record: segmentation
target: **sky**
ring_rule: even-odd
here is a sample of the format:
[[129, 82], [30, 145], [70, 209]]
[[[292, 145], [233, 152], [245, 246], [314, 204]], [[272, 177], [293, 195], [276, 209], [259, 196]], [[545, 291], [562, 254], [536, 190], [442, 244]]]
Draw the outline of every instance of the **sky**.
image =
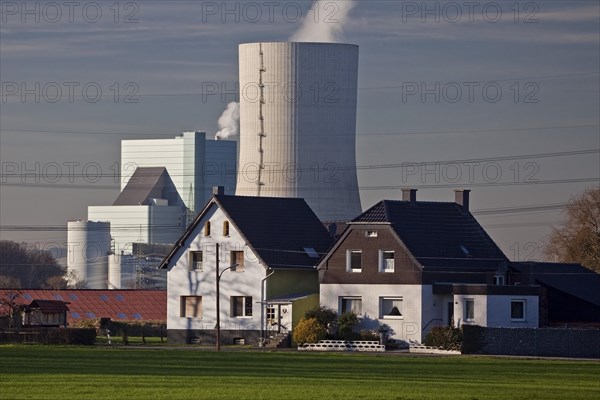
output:
[[[301, 31], [305, 20], [316, 21], [337, 41], [360, 45], [356, 150], [360, 191], [363, 210], [383, 199], [400, 199], [402, 186], [418, 188], [418, 200], [454, 201], [454, 189], [471, 189], [471, 211], [510, 259], [518, 260], [542, 259], [545, 237], [564, 220], [564, 205], [577, 194], [600, 183], [600, 7], [597, 1], [481, 1], [475, 2], [423, 1], [322, 1], [316, 14], [311, 1], [220, 2], [164, 0], [50, 2], [1, 0], [0, 5], [0, 239], [25, 241], [34, 246], [65, 245], [67, 221], [85, 219], [88, 205], [111, 205], [118, 193], [121, 139], [169, 138], [189, 130], [201, 130], [213, 135], [222, 128], [217, 120], [236, 95], [238, 43], [288, 40]], [[221, 94], [207, 91], [216, 84]]]

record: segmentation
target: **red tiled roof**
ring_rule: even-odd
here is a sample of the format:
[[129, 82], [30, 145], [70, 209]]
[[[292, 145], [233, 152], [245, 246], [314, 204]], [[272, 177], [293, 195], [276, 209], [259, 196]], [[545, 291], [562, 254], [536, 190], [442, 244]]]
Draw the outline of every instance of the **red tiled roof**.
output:
[[[167, 291], [145, 290], [49, 290], [21, 289], [18, 301], [24, 305], [28, 305], [34, 300], [53, 300], [64, 301], [68, 305], [67, 321], [70, 325], [87, 319], [106, 318], [117, 321], [137, 320], [154, 321], [166, 321], [167, 311]], [[9, 291], [15, 292], [15, 290], [0, 289], [0, 297], [5, 297]]]

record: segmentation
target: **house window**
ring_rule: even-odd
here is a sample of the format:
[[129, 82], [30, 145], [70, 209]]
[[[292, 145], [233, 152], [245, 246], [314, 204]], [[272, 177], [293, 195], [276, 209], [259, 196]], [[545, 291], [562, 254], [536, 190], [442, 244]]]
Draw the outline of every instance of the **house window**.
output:
[[203, 252], [201, 251], [193, 251], [191, 252], [190, 253], [190, 268], [189, 266], [190, 271], [202, 271], [203, 269]]
[[231, 315], [234, 317], [252, 317], [252, 296], [231, 296]]
[[365, 232], [365, 236], [368, 237], [376, 237], [378, 236], [378, 232], [373, 230], [369, 230]]
[[341, 307], [340, 309], [340, 313], [353, 313], [357, 315], [362, 314], [362, 299], [359, 297], [340, 297], [340, 303]]
[[180, 301], [180, 316], [187, 318], [202, 318], [202, 296], [181, 296]]
[[229, 230], [229, 223], [228, 221], [224, 221], [223, 224], [223, 236], [228, 237], [230, 235]]
[[525, 300], [511, 300], [511, 320], [520, 321], [524, 321], [525, 319]]
[[245, 271], [244, 270], [244, 252], [242, 251], [231, 251], [230, 254], [230, 266], [233, 266], [232, 271], [239, 272]]
[[380, 303], [381, 305], [380, 310], [380, 314], [381, 318], [398, 319], [402, 318], [402, 298], [396, 298], [380, 298]]
[[380, 250], [379, 254], [379, 258], [380, 272], [394, 272], [395, 265], [394, 256], [394, 251], [386, 251]]
[[464, 305], [465, 305], [465, 309], [464, 316], [465, 321], [473, 321], [474, 319], [474, 300], [472, 299], [466, 299]]
[[347, 253], [347, 271], [350, 272], [361, 272], [362, 270], [362, 251], [360, 250], [348, 250]]
[[502, 275], [498, 274], [494, 276], [494, 285], [504, 285], [505, 283], [505, 277]]
[[204, 227], [204, 236], [209, 237], [211, 234], [211, 230], [210, 221], [206, 221]]

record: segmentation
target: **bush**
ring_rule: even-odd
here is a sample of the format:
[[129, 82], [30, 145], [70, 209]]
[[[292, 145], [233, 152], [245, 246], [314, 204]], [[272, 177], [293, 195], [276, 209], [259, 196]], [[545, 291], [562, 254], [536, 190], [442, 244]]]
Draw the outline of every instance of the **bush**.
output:
[[336, 322], [337, 320], [337, 313], [332, 309], [326, 307], [320, 306], [319, 306], [307, 311], [304, 316], [305, 319], [315, 318], [326, 330], [328, 335], [332, 337], [336, 334], [337, 326]]
[[295, 342], [299, 344], [310, 343], [316, 343], [326, 337], [326, 330], [316, 318], [310, 318], [306, 319], [301, 319], [295, 328], [293, 332], [293, 338]]
[[358, 324], [359, 322], [358, 316], [353, 313], [342, 313], [338, 319], [338, 335], [341, 340], [355, 340], [361, 336], [353, 331]]
[[460, 351], [462, 347], [463, 335], [461, 328], [455, 328], [451, 326], [445, 326], [443, 327], [434, 327], [428, 334], [424, 342], [425, 346], [438, 347], [447, 350], [456, 350]]
[[380, 335], [379, 333], [375, 331], [365, 330], [361, 330], [360, 335], [360, 340], [365, 341], [375, 341], [379, 342], [380, 340]]

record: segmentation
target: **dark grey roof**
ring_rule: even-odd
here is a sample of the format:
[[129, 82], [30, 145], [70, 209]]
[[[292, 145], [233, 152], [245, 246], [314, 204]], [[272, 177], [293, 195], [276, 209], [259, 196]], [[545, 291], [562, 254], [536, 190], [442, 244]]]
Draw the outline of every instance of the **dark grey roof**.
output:
[[[314, 267], [329, 248], [333, 241], [327, 230], [305, 201], [299, 198], [246, 197], [242, 196], [216, 195], [216, 201], [230, 217], [233, 222], [265, 263], [272, 268]], [[303, 248], [313, 248], [320, 258], [311, 257]]]
[[177, 205], [181, 203], [175, 187], [165, 167], [138, 167], [130, 178], [127, 184], [113, 204], [114, 206], [137, 205], [149, 205], [152, 198], [167, 199], [169, 205]]
[[[215, 195], [178, 241], [162, 263], [160, 268], [165, 268], [170, 259], [197, 227], [206, 211], [212, 204], [216, 204], [222, 209], [266, 266], [274, 269], [295, 268], [312, 268], [316, 266], [319, 260], [327, 251], [333, 241], [327, 230], [305, 201], [299, 198], [282, 198]], [[312, 248], [318, 254], [319, 258], [311, 257], [305, 248]]]
[[586, 301], [600, 307], [600, 274], [586, 268], [579, 264], [567, 263], [535, 262], [511, 262], [510, 267], [521, 273], [530, 275], [536, 283], [555, 289]]
[[422, 266], [436, 268], [497, 268], [499, 264], [508, 262], [507, 258], [473, 216], [459, 204], [452, 202], [391, 201], [383, 200], [375, 205], [353, 220], [352, 223], [389, 223], [410, 252]]

